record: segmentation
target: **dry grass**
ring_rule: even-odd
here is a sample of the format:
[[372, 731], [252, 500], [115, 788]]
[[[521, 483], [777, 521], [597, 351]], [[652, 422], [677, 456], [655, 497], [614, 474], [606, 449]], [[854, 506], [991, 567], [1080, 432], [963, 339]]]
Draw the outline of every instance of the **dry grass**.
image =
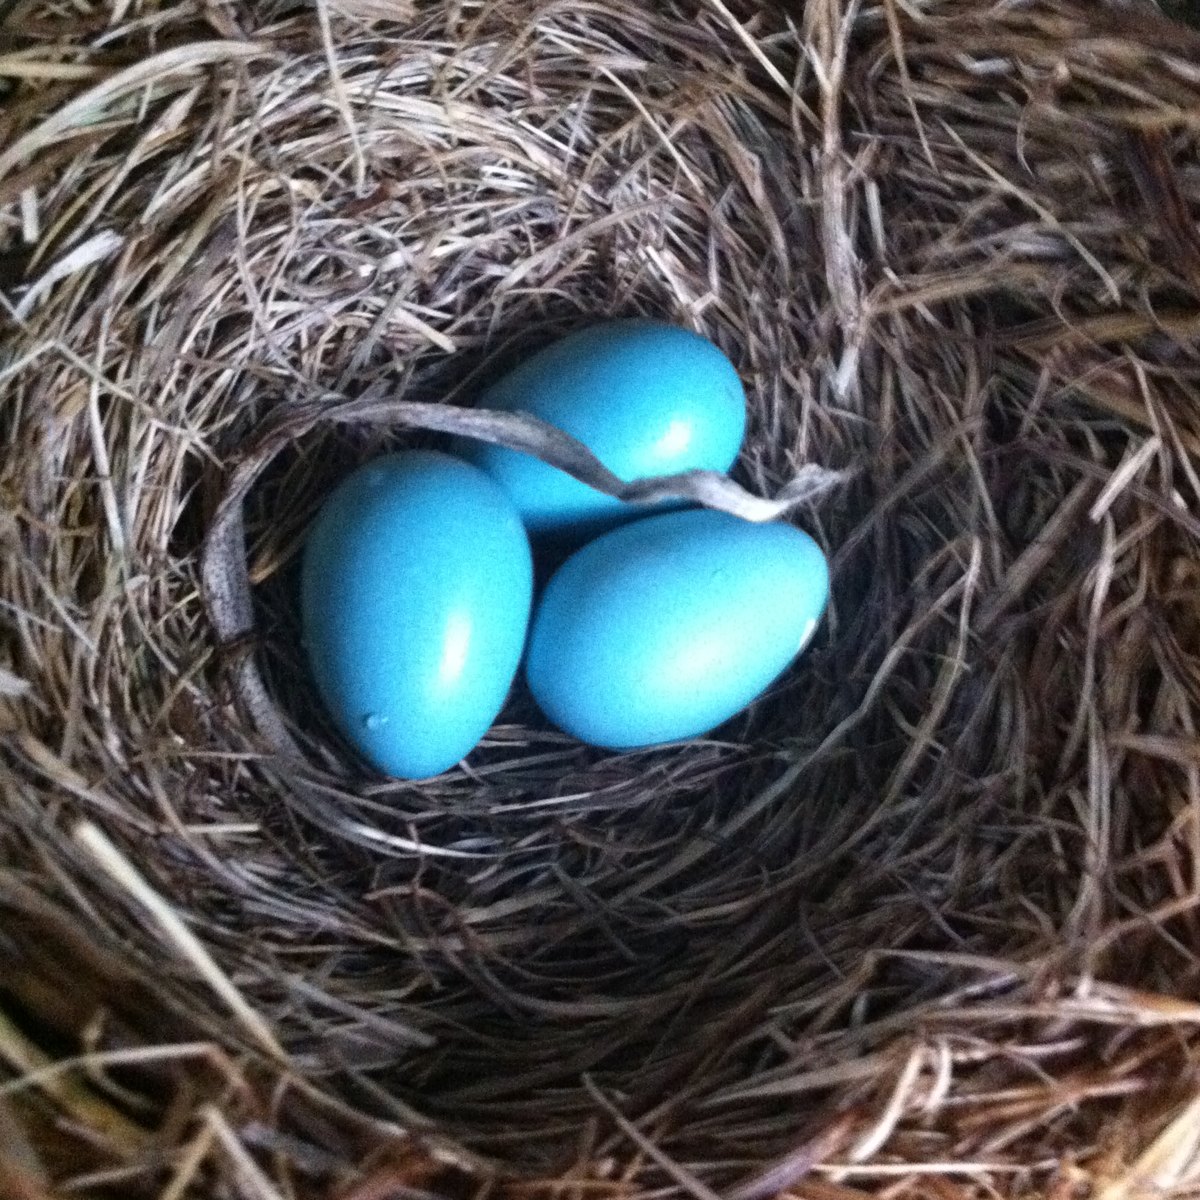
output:
[[[25, 0], [0, 39], [0, 285], [7, 329], [0, 371], [0, 908], [0, 1192], [17, 1196], [418, 1198], [433, 1195], [849, 1199], [1186, 1195], [1200, 1187], [1200, 477], [1199, 37], [1148, 12], [1044, 0], [818, 0], [784, 9], [735, 0], [382, 3]], [[298, 657], [291, 595], [304, 526], [333, 479], [385, 446], [457, 427], [530, 444], [614, 490], [573, 445], [457, 407], [513, 355], [603, 313], [665, 315], [714, 336], [744, 372], [754, 411], [736, 488], [709, 500], [791, 513], [834, 553], [832, 614], [799, 669], [717, 738], [621, 757], [587, 750], [545, 729], [520, 693], [470, 765], [422, 787], [364, 777], [318, 713]]]

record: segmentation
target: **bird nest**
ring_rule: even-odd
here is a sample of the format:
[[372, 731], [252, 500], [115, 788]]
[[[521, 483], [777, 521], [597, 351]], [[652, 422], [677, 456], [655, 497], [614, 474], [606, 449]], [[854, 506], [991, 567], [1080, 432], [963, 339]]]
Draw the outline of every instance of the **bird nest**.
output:
[[[246, 3], [34, 0], [7, 9], [0, 63], [0, 289], [6, 328], [0, 418], [0, 1192], [135, 1197], [723, 1197], [730, 1200], [1162, 1194], [1200, 1180], [1200, 412], [1199, 37], [1155, 12], [1052, 0], [819, 0], [783, 7], [746, 0]], [[735, 483], [705, 501], [802, 524], [832, 556], [831, 610], [806, 657], [752, 709], [704, 739], [636, 753], [602, 753], [549, 730], [519, 687], [483, 745], [459, 768], [421, 785], [371, 776], [340, 741], [315, 701], [297, 645], [297, 551], [321, 497], [358, 462], [455, 431], [524, 444], [618, 492], [574, 444], [470, 410], [485, 382], [551, 337], [601, 318], [640, 313], [688, 326], [717, 341], [746, 380], [751, 414]]]

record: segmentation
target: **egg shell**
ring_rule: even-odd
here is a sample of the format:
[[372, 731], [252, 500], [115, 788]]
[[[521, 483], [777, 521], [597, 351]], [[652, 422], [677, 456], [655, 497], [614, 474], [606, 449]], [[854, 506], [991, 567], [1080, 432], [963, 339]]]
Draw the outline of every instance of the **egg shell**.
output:
[[[488, 389], [480, 398], [480, 407], [531, 413], [577, 438], [624, 482], [694, 469], [727, 471], [738, 455], [746, 426], [745, 390], [732, 363], [712, 342], [686, 329], [644, 318], [608, 322], [574, 332], [528, 359]], [[532, 535], [576, 535], [577, 541], [651, 510], [619, 501], [524, 453], [476, 442], [465, 453], [504, 486], [514, 501]]]
[[302, 567], [301, 604], [305, 645], [318, 690], [340, 730], [373, 766], [387, 775], [416, 780], [439, 774], [461, 760], [481, 739], [503, 706], [519, 664], [527, 632], [532, 596], [532, 564], [528, 539], [512, 502], [493, 480], [472, 465], [440, 452], [408, 451], [373, 460], [352, 474], [329, 496], [308, 534]]
[[552, 723], [583, 741], [616, 750], [642, 747], [698, 736], [723, 723], [758, 697], [800, 653], [813, 634], [828, 598], [828, 567], [822, 551], [809, 535], [785, 523], [755, 524], [715, 511], [690, 511], [653, 516], [605, 534], [573, 554], [553, 576], [537, 608], [531, 628], [526, 674], [533, 697]]

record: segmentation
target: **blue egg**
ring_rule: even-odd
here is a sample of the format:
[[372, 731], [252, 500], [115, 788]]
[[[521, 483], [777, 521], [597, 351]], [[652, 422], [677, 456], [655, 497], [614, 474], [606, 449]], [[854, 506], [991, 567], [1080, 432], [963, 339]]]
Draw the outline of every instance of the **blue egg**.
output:
[[368, 762], [387, 775], [417, 780], [439, 774], [461, 760], [482, 738], [505, 702], [524, 647], [532, 598], [532, 564], [528, 539], [512, 502], [493, 480], [472, 465], [439, 452], [409, 451], [374, 460], [353, 473], [327, 498], [308, 536], [302, 570], [302, 619], [306, 648], [318, 689], [337, 725]]
[[[694, 469], [728, 471], [738, 455], [745, 430], [745, 393], [737, 373], [728, 358], [711, 342], [688, 330], [651, 320], [636, 319], [607, 322], [569, 335], [521, 364], [480, 396], [480, 407], [533, 414], [577, 438], [624, 482]], [[624, 504], [527, 455], [476, 441], [465, 453], [507, 489], [532, 535], [589, 536], [647, 510], [643, 507]]]
[[715, 511], [688, 511], [653, 516], [605, 534], [573, 554], [551, 578], [532, 622], [526, 674], [534, 699], [552, 723], [583, 741], [615, 750], [642, 747], [698, 736], [723, 723], [759, 696], [799, 654], [813, 634], [828, 598], [828, 566], [820, 548], [807, 534], [785, 523], [755, 524]]

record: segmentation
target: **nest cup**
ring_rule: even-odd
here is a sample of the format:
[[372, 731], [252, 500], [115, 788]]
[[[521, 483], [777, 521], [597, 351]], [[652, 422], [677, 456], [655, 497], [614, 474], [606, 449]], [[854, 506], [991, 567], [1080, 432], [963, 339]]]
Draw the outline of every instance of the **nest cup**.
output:
[[[5, 337], [0, 581], [0, 1185], [21, 1196], [340, 1197], [578, 1194], [851, 1200], [858, 1196], [1159, 1195], [1199, 1179], [1197, 848], [1200, 842], [1197, 403], [1200, 38], [1154, 11], [1038, 0], [847, 3], [371, 3], [61, 6], [34, 0], [7, 12], [0, 204]], [[749, 434], [723, 507], [769, 498], [826, 546], [834, 568], [831, 610], [805, 659], [758, 703], [707, 739], [621, 756], [584, 747], [546, 727], [520, 689], [468, 764], [426, 784], [365, 773], [322, 716], [304, 671], [294, 616], [295, 568], [306, 525], [334, 482], [376, 453], [465, 431], [512, 441], [539, 435], [519, 423], [483, 428], [469, 406], [482, 385], [536, 345], [599, 318], [646, 314], [695, 328], [727, 351], [748, 385]], [[595, 474], [571, 445], [538, 443], [539, 452]]]

